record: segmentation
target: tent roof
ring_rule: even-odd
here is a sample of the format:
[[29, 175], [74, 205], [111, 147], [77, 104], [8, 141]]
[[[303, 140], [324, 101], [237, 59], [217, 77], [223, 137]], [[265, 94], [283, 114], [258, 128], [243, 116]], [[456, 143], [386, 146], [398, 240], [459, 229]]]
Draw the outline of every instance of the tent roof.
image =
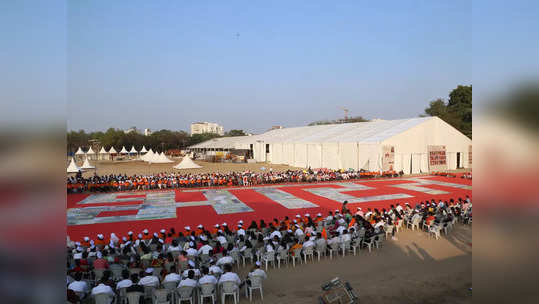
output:
[[87, 154], [95, 154], [95, 153], [91, 147], [90, 147], [88, 151], [87, 150]]
[[109, 149], [109, 152], [107, 153], [113, 154], [117, 154], [117, 152], [113, 146]]
[[189, 148], [235, 148], [241, 145], [254, 143], [258, 141], [262, 141], [266, 143], [313, 143], [336, 142], [355, 142], [370, 143], [381, 142], [387, 139], [403, 132], [436, 117], [427, 117], [423, 118], [416, 118], [393, 120], [379, 120], [367, 122], [325, 125], [297, 127], [272, 130], [259, 135], [251, 136], [229, 137], [216, 138], [192, 146]]
[[146, 146], [143, 146], [140, 152], [143, 153], [144, 153], [148, 152], [145, 147]]
[[102, 147], [101, 148], [99, 152], [99, 154], [108, 154], [108, 152], [104, 149], [106, 148]]
[[88, 157], [86, 157], [84, 162], [81, 168], [84, 169], [95, 169], [95, 166], [92, 166], [89, 162]]
[[75, 155], [84, 155], [85, 154], [83, 150], [82, 150], [80, 146], [77, 151], [76, 150]]
[[195, 163], [189, 156], [185, 156], [180, 163], [175, 166], [172, 167], [175, 169], [186, 169], [201, 168], [201, 166]]
[[138, 153], [138, 152], [133, 145], [131, 149], [129, 152], [130, 153]]
[[125, 148], [125, 146], [123, 146], [120, 152], [120, 153], [125, 154], [129, 153], [128, 152]]
[[75, 164], [74, 158], [71, 158], [71, 160], [69, 166], [67, 168], [67, 173], [76, 173], [82, 170]]

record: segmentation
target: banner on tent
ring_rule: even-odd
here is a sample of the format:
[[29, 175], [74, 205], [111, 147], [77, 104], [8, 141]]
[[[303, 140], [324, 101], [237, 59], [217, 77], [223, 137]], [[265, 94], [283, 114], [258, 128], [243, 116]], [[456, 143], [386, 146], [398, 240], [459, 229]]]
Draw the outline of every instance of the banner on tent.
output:
[[468, 163], [470, 169], [472, 166], [472, 145], [469, 145], [468, 150]]
[[394, 146], [382, 146], [382, 154], [383, 152], [382, 161], [382, 170], [385, 171], [390, 171], [394, 170], [395, 162], [395, 151]]
[[429, 157], [429, 171], [447, 170], [447, 162], [446, 147], [444, 146], [433, 146], [429, 145], [428, 147]]

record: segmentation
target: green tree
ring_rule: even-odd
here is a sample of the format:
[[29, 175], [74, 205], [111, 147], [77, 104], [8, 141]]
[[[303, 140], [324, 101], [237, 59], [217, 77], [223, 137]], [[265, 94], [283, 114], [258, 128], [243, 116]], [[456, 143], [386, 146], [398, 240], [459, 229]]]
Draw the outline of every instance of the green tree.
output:
[[242, 130], [234, 129], [229, 131], [224, 134], [225, 137], [238, 136], [244, 136], [248, 135]]
[[448, 123], [470, 138], [472, 137], [472, 86], [464, 86], [460, 85], [449, 93], [449, 99], [447, 103], [442, 99], [440, 98], [430, 102], [428, 107], [425, 110], [425, 115], [421, 116], [436, 116]]

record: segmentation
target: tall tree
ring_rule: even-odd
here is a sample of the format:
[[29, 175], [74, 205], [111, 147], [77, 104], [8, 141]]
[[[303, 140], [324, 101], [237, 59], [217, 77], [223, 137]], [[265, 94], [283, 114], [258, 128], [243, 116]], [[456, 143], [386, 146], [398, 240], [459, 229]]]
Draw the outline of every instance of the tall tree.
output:
[[426, 115], [421, 116], [436, 116], [448, 123], [470, 138], [472, 137], [472, 86], [464, 86], [460, 85], [450, 92], [448, 102], [446, 102], [440, 98], [430, 102], [428, 107], [424, 110]]

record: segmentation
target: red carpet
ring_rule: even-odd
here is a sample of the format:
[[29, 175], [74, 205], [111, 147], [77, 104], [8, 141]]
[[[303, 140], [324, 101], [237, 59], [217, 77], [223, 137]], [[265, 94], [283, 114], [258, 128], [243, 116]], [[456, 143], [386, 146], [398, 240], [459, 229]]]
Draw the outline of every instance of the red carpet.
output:
[[[136, 220], [108, 223], [73, 225], [67, 227], [68, 234], [72, 240], [80, 241], [85, 235], [95, 239], [97, 233], [102, 233], [108, 236], [114, 231], [118, 236], [125, 236], [129, 230], [137, 234], [146, 228], [152, 233], [161, 230], [173, 227], [178, 231], [183, 231], [183, 226], [190, 226], [194, 228], [201, 223], [208, 228], [218, 223], [228, 222], [229, 226], [236, 225], [239, 220], [243, 220], [247, 226], [252, 219], [258, 222], [261, 218], [268, 222], [272, 221], [274, 217], [280, 219], [286, 216], [293, 217], [297, 214], [303, 215], [309, 212], [313, 217], [319, 212], [326, 216], [328, 211], [341, 208], [341, 203], [325, 197], [319, 196], [304, 190], [308, 188], [323, 187], [341, 188], [340, 186], [324, 183], [320, 183], [304, 186], [299, 186], [294, 183], [278, 189], [319, 206], [312, 208], [289, 209], [273, 201], [266, 196], [250, 188], [232, 190], [228, 191], [255, 212], [248, 212], [219, 215], [212, 206], [207, 205], [176, 208], [176, 218], [148, 220]], [[418, 202], [432, 199], [439, 200], [470, 196], [472, 191], [457, 188], [438, 185], [420, 185], [426, 188], [446, 191], [450, 194], [434, 195], [390, 186], [405, 183], [411, 183], [409, 181], [386, 179], [388, 180], [364, 181], [354, 181], [354, 183], [362, 184], [374, 188], [369, 190], [347, 191], [342, 193], [357, 197], [404, 193], [414, 196], [408, 199], [388, 200], [349, 204], [349, 208], [355, 211], [357, 206], [361, 206], [363, 210], [370, 208], [386, 208], [392, 204], [409, 202], [413, 205]], [[76, 208], [96, 206], [126, 206], [139, 204], [143, 202], [135, 199], [145, 196], [131, 195], [127, 192], [120, 198], [134, 198], [129, 202], [101, 203], [82, 205], [76, 205], [90, 194], [71, 194], [67, 196], [67, 208]], [[175, 202], [189, 202], [206, 201], [205, 196], [200, 192], [184, 192], [180, 190], [175, 190]], [[97, 217], [133, 215], [139, 210], [113, 210], [100, 212]], [[471, 185], [471, 180], [435, 176], [428, 179], [464, 185]]]

